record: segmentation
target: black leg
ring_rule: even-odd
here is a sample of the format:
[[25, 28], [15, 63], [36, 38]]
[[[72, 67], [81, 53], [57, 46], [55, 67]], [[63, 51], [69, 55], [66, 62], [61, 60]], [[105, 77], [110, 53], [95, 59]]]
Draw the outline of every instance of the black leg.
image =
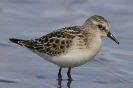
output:
[[71, 71], [71, 68], [69, 68], [67, 73], [68, 79], [68, 80], [72, 80], [71, 73], [70, 75]]
[[61, 70], [63, 68], [60, 68], [58, 74], [58, 79], [62, 79]]

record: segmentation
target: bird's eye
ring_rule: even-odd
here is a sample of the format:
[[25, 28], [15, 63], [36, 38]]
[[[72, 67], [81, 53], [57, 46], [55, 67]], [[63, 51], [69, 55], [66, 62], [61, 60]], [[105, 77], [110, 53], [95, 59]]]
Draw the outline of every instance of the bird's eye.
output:
[[103, 26], [99, 24], [98, 26], [97, 24], [98, 28], [101, 28], [99, 29], [103, 28]]

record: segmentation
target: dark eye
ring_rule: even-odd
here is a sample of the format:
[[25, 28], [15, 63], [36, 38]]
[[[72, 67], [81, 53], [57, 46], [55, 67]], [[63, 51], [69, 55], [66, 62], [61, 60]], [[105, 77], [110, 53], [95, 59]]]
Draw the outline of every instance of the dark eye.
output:
[[101, 28], [99, 29], [103, 28], [103, 26], [99, 24], [98, 26], [97, 24], [98, 28]]

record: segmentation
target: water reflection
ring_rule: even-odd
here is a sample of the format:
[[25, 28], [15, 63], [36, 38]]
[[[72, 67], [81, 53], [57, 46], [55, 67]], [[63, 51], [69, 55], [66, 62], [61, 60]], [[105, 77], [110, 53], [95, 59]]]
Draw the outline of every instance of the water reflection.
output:
[[[62, 83], [62, 82], [64, 79], [58, 79], [58, 83], [59, 87], [56, 88], [63, 88]], [[72, 88], [70, 86], [73, 80], [70, 80], [66, 79], [68, 82], [67, 83], [67, 87], [70, 88]]]

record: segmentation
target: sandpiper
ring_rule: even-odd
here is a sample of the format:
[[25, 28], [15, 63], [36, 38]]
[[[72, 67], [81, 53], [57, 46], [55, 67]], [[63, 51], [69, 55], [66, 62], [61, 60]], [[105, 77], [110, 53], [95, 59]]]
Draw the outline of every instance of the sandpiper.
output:
[[84, 64], [90, 60], [99, 53], [102, 43], [101, 39], [103, 36], [107, 36], [113, 40], [118, 44], [120, 44], [119, 43], [116, 38], [112, 35], [109, 29], [109, 24], [107, 20], [103, 17], [98, 15], [94, 15], [87, 19], [83, 25], [81, 26], [74, 26], [62, 28], [54, 31], [39, 38], [30, 40], [25, 40], [12, 38], [8, 39], [12, 42], [25, 47], [32, 51], [46, 60], [55, 64], [58, 66], [59, 66], [58, 79], [62, 79], [61, 70], [63, 68], [68, 68], [68, 73], [67, 71], [68, 79], [71, 80], [72, 80], [71, 74], [71, 68], [79, 66]]

